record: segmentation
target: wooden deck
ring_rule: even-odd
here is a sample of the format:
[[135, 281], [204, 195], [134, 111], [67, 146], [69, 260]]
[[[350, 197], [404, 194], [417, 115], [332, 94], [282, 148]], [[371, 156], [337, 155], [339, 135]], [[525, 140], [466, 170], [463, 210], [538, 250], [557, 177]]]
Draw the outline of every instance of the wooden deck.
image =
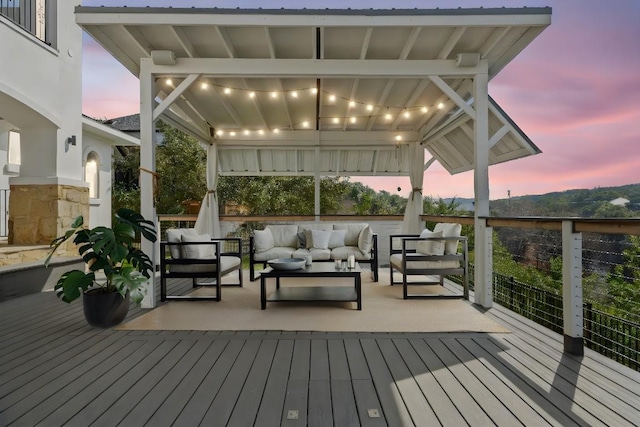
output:
[[122, 331], [91, 329], [84, 321], [79, 302], [70, 307], [58, 301], [52, 293], [39, 293], [0, 303], [0, 426], [143, 426], [223, 426], [310, 426], [499, 425], [504, 426], [639, 425], [640, 374], [588, 351], [583, 359], [562, 354], [561, 337], [498, 307], [486, 314], [514, 331], [508, 334], [452, 333], [350, 333], [270, 332]]

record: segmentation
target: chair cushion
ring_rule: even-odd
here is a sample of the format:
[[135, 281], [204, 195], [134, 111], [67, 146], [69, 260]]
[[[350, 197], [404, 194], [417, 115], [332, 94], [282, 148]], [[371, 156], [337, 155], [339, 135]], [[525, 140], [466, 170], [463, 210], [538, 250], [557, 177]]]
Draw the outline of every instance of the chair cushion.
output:
[[298, 235], [297, 237], [298, 225], [269, 225], [265, 228], [270, 230], [273, 236], [274, 242], [274, 247], [290, 247], [294, 249], [298, 247]]
[[[178, 229], [166, 229], [167, 243], [178, 243], [182, 241], [180, 237], [184, 234], [189, 235], [196, 235], [198, 234], [196, 230], [192, 228], [182, 228]], [[168, 245], [169, 249], [172, 259], [179, 259], [181, 255], [181, 245]]]
[[357, 246], [359, 237], [361, 232], [368, 224], [364, 223], [349, 223], [345, 224], [334, 224], [333, 229], [336, 230], [346, 230], [345, 241], [345, 246]]
[[[416, 251], [421, 254], [426, 255], [444, 255], [445, 249], [445, 242], [441, 240], [431, 240], [427, 241], [418, 241], [416, 244]], [[432, 232], [425, 228], [420, 235], [420, 238], [432, 238], [443, 237], [442, 231]]]
[[289, 247], [275, 247], [263, 252], [256, 252], [254, 255], [254, 260], [264, 262], [262, 261], [267, 261], [272, 259], [285, 258], [290, 258], [296, 249]]
[[[407, 254], [407, 269], [447, 269], [460, 268], [460, 263], [454, 260], [446, 261], [411, 261], [411, 257], [422, 256], [419, 254]], [[390, 258], [391, 265], [400, 271], [402, 271], [402, 254], [393, 254]]]
[[[169, 265], [169, 271], [172, 273], [211, 273], [216, 274], [218, 265], [214, 263], [208, 264], [196, 264], [188, 265], [190, 264], [178, 265]], [[221, 275], [239, 268], [241, 264], [241, 260], [239, 257], [231, 256], [220, 256]]]
[[373, 233], [371, 227], [367, 225], [367, 226], [363, 228], [359, 234], [357, 242], [352, 246], [356, 246], [364, 253], [370, 254], [372, 248], [373, 242]]
[[[437, 223], [434, 228], [434, 232], [442, 231], [443, 237], [457, 237], [461, 235], [461, 224], [453, 223]], [[456, 254], [458, 247], [458, 240], [452, 240], [448, 241], [445, 241], [445, 254]]]
[[198, 235], [183, 234], [181, 237], [181, 242], [196, 242], [200, 243], [205, 242], [208, 244], [188, 245], [182, 245], [181, 248], [182, 252], [181, 254], [182, 258], [193, 259], [215, 259], [216, 256], [215, 251], [215, 246], [208, 234]]
[[256, 252], [263, 252], [269, 250], [275, 246], [274, 238], [271, 230], [267, 228], [268, 229], [262, 230], [254, 230], [254, 247]]

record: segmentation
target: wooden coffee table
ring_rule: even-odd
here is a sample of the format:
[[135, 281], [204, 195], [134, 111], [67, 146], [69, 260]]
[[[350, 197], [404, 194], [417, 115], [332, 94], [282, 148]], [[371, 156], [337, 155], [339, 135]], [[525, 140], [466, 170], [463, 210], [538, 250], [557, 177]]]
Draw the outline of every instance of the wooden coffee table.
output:
[[[260, 276], [261, 296], [261, 310], [266, 309], [267, 301], [337, 301], [356, 302], [358, 311], [362, 309], [361, 284], [361, 269], [358, 263], [353, 269], [336, 269], [333, 262], [314, 262], [309, 266], [296, 270], [277, 270], [269, 268], [263, 271]], [[303, 284], [292, 286], [280, 286], [280, 278], [323, 278], [327, 279], [340, 278], [354, 278], [354, 286], [307, 286]], [[276, 290], [267, 297], [266, 280], [274, 277], [276, 284]]]

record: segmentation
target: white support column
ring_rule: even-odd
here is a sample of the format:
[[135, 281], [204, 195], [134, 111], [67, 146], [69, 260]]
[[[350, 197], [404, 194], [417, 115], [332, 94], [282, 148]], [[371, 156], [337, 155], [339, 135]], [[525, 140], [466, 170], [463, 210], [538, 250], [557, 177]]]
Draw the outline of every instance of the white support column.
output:
[[563, 221], [562, 226], [562, 236], [563, 276], [563, 311], [564, 333], [564, 350], [569, 353], [580, 355], [584, 355], [583, 331], [584, 327], [583, 318], [582, 270], [582, 234], [573, 231], [573, 221]]
[[[153, 119], [154, 83], [153, 75], [148, 71], [151, 64], [151, 59], [141, 58], [140, 81], [140, 167], [140, 187], [141, 213], [144, 218], [155, 222], [156, 228], [159, 233], [159, 226], [156, 215], [154, 201], [154, 174], [156, 169], [155, 154], [155, 128]], [[142, 308], [152, 308], [156, 306], [155, 289], [155, 279], [152, 275], [152, 279], [147, 282], [147, 292], [141, 304]], [[150, 257], [154, 265], [158, 265], [158, 253], [154, 243], [142, 238], [141, 247], [142, 251]]]
[[320, 183], [321, 177], [319, 171], [320, 159], [319, 136], [319, 132], [316, 132], [315, 139], [316, 137], [316, 148], [315, 153], [316, 157], [314, 179], [314, 210], [315, 220], [317, 223], [320, 219]]
[[487, 308], [492, 307], [492, 230], [486, 226], [486, 221], [480, 218], [489, 216], [489, 176], [488, 172], [489, 162], [488, 96], [488, 75], [484, 73], [475, 74], [473, 90], [475, 103], [474, 145], [474, 183], [475, 205], [475, 273], [474, 277], [475, 287], [475, 303]]

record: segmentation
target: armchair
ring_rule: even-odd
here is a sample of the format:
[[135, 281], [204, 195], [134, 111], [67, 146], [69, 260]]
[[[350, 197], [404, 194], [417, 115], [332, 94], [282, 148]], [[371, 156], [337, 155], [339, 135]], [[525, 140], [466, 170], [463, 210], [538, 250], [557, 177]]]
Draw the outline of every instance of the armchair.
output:
[[[191, 232], [180, 233], [176, 230], [167, 230], [168, 240], [160, 243], [161, 302], [172, 299], [191, 300], [200, 300], [205, 299], [221, 301], [221, 278], [237, 269], [239, 278], [238, 283], [232, 283], [224, 286], [243, 286], [242, 263], [242, 243], [240, 238], [211, 238], [207, 235], [199, 236]], [[167, 295], [167, 280], [171, 278], [190, 278], [194, 288], [202, 286], [216, 286], [216, 296], [188, 295]], [[213, 279], [213, 281], [207, 282], [198, 281], [198, 279]]]
[[[441, 231], [437, 236], [421, 237], [417, 235], [390, 235], [390, 285], [403, 284], [403, 299], [416, 298], [430, 298], [437, 297], [441, 298], [462, 297], [467, 300], [469, 295], [468, 284], [468, 245], [467, 238], [463, 236], [451, 236], [443, 237]], [[444, 285], [444, 279], [445, 275], [458, 275], [462, 276], [463, 293], [409, 294], [407, 287], [417, 285]], [[409, 276], [437, 276], [438, 280], [429, 279], [409, 282]], [[402, 274], [402, 281], [393, 281], [394, 270]], [[461, 242], [462, 252], [457, 251], [458, 242]]]

